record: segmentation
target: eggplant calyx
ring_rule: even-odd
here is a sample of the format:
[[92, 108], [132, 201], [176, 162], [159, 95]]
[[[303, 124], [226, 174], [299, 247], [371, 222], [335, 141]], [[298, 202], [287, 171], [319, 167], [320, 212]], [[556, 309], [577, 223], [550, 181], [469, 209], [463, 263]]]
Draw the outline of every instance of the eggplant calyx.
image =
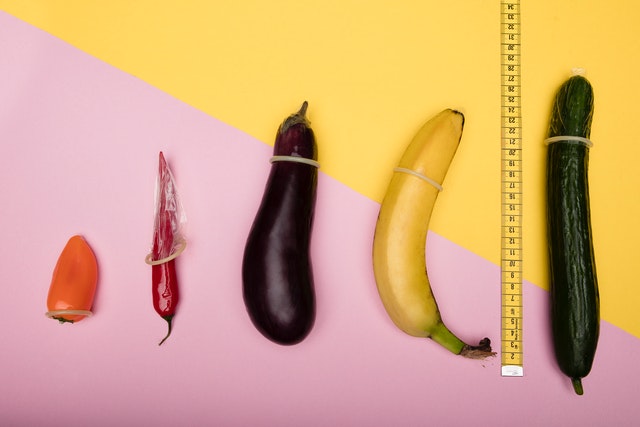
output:
[[282, 123], [279, 130], [279, 134], [284, 134], [290, 128], [298, 124], [302, 124], [309, 128], [310, 124], [306, 116], [306, 112], [308, 107], [308, 102], [304, 101], [298, 112], [291, 115]]

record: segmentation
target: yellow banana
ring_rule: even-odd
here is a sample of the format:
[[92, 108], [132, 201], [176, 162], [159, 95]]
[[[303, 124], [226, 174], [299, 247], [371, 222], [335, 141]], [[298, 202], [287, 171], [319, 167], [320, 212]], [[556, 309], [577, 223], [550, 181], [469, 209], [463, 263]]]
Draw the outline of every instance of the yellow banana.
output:
[[489, 338], [482, 340], [479, 346], [469, 346], [453, 334], [444, 324], [431, 288], [426, 269], [425, 250], [429, 221], [442, 182], [457, 150], [462, 134], [464, 123], [464, 114], [447, 108], [423, 125], [406, 149], [394, 172], [381, 206], [376, 226], [373, 245], [373, 265], [378, 291], [387, 312], [397, 327], [411, 336], [430, 338], [454, 353], [473, 358], [481, 358], [492, 355]]

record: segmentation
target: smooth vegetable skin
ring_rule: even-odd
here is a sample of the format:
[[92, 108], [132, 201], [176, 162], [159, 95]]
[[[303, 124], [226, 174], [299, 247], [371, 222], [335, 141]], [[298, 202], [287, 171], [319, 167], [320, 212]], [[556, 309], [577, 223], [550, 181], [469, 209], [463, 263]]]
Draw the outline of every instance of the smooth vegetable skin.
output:
[[[152, 295], [154, 310], [168, 323], [168, 328], [166, 336], [158, 343], [162, 345], [171, 334], [172, 330], [172, 323], [179, 300], [179, 289], [175, 263], [176, 259], [172, 259], [166, 262], [152, 266]], [[168, 227], [169, 221], [164, 221], [163, 228], [156, 233], [156, 239], [172, 239]], [[154, 256], [161, 258], [160, 252], [154, 252]]]
[[460, 143], [465, 119], [461, 112], [447, 108], [428, 120], [419, 130], [404, 150], [390, 181], [381, 205], [374, 234], [372, 253], [374, 274], [379, 295], [387, 313], [398, 328], [411, 336], [431, 339], [454, 354], [473, 359], [482, 359], [493, 356], [489, 339], [485, 338], [476, 346], [466, 344], [447, 327], [442, 319], [428, 274], [425, 257], [429, 225], [439, 192], [439, 187], [445, 178]]
[[[316, 197], [317, 177], [317, 166], [285, 160], [273, 161], [262, 200], [250, 231], [245, 248], [242, 269], [244, 303], [253, 324], [266, 337], [277, 344], [290, 345], [302, 341], [312, 329], [315, 318], [315, 303], [314, 284], [309, 249]], [[279, 127], [273, 152], [274, 156], [289, 156], [306, 159], [317, 160], [317, 149], [314, 134], [305, 116], [307, 107], [306, 101], [299, 111], [286, 119]]]
[[90, 315], [96, 290], [98, 278], [98, 269], [96, 257], [90, 247], [82, 236], [77, 235], [70, 238], [59, 257], [53, 273], [47, 300], [48, 311], [45, 315], [62, 323], [71, 323], [78, 322]]
[[180, 297], [176, 268], [176, 260], [172, 257], [181, 243], [185, 244], [178, 235], [179, 223], [178, 203], [172, 175], [162, 152], [159, 153], [159, 160], [156, 217], [154, 223], [152, 254], [153, 260], [159, 263], [152, 263], [152, 298], [155, 311], [167, 322], [168, 328], [166, 335], [158, 344], [162, 345], [172, 332], [172, 323]]
[[[570, 378], [576, 394], [583, 394], [582, 379], [588, 375], [592, 367], [599, 335], [599, 296], [591, 226], [588, 175], [589, 148], [581, 141], [562, 140], [549, 144], [547, 159], [547, 200], [548, 242], [550, 266], [550, 285], [552, 328], [556, 359], [562, 372]], [[548, 137], [571, 136], [589, 138], [593, 112], [593, 92], [590, 84], [583, 76], [573, 76], [561, 86], [554, 102]]]

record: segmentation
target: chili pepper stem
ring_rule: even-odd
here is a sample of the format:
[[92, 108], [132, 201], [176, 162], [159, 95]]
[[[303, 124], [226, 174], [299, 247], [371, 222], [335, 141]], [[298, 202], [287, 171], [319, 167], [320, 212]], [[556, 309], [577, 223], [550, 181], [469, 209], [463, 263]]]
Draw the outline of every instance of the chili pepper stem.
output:
[[159, 346], [163, 344], [167, 338], [171, 335], [172, 327], [172, 320], [174, 315], [168, 315], [166, 316], [162, 316], [163, 319], [167, 321], [168, 325], [168, 331], [166, 336], [159, 342]]

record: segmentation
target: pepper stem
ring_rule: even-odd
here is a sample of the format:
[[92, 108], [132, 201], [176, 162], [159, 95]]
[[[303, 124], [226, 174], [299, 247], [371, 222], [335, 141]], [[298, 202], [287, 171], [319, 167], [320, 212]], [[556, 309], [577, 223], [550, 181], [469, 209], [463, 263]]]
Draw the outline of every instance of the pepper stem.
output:
[[171, 335], [172, 327], [172, 323], [173, 315], [169, 315], [167, 316], [163, 316], [162, 318], [167, 321], [168, 325], [168, 331], [166, 336], [159, 342], [159, 346], [163, 344], [167, 338]]

